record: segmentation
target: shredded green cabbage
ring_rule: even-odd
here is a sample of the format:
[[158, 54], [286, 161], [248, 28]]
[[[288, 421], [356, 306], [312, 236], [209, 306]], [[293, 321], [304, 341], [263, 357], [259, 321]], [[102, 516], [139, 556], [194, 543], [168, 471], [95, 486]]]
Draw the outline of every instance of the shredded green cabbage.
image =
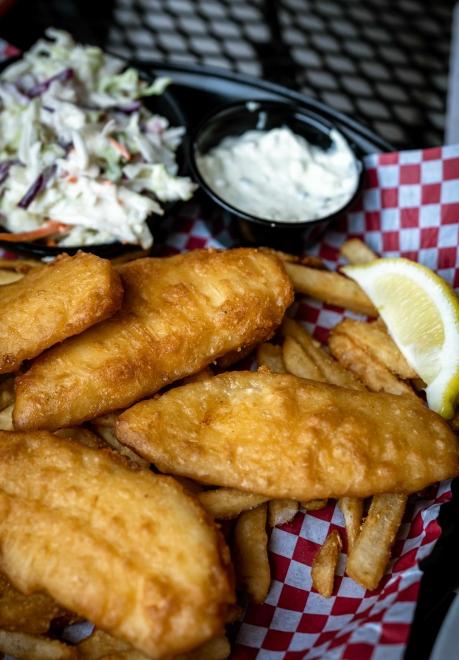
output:
[[160, 202], [190, 199], [195, 187], [189, 178], [177, 176], [176, 150], [181, 141], [184, 129], [171, 127], [165, 118], [150, 112], [142, 103], [141, 98], [162, 93], [169, 83], [167, 78], [158, 78], [151, 84], [141, 79], [136, 69], [126, 68], [123, 61], [95, 47], [76, 44], [68, 33], [49, 28], [44, 39], [40, 40], [17, 62], [6, 68], [0, 76], [0, 211], [3, 225], [13, 233], [37, 229], [50, 219], [68, 226], [56, 240], [60, 246], [86, 245], [118, 241], [150, 247], [154, 240], [145, 221], [152, 214], [163, 214]]

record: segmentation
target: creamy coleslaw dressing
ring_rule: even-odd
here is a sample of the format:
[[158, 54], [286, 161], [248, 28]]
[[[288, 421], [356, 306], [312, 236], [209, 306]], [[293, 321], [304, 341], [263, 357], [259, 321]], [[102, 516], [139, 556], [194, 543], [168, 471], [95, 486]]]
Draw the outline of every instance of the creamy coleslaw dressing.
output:
[[237, 209], [260, 218], [284, 222], [303, 222], [320, 218], [337, 211], [348, 202], [358, 185], [359, 172], [354, 154], [339, 132], [332, 130], [329, 134], [333, 144], [327, 152], [313, 145], [286, 126], [267, 131], [259, 130], [250, 130], [239, 136], [228, 136], [207, 153], [197, 157], [197, 165], [205, 181], [222, 199]]

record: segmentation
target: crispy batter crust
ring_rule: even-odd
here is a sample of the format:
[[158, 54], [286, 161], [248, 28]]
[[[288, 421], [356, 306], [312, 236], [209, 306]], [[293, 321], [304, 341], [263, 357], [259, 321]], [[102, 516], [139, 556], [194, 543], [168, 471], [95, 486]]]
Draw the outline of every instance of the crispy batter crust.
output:
[[116, 316], [67, 341], [38, 358], [27, 373], [18, 379], [14, 415], [15, 427], [19, 429], [45, 428], [52, 429], [76, 424], [114, 410], [123, 409], [174, 381], [199, 371], [215, 360], [231, 351], [244, 348], [272, 337], [293, 297], [292, 286], [281, 262], [277, 258], [254, 249], [237, 249], [220, 252], [202, 250], [162, 259], [140, 259], [119, 268], [125, 290], [123, 307]]
[[176, 388], [157, 398], [139, 403], [121, 415], [117, 424], [118, 438], [157, 466], [161, 471], [190, 477], [204, 483], [237, 488], [278, 498], [305, 500], [347, 496], [365, 497], [381, 492], [413, 492], [433, 483], [459, 474], [459, 454], [457, 440], [445, 422], [414, 397], [356, 391], [302, 379], [290, 375], [246, 372], [229, 372], [208, 380]]
[[90, 254], [80, 252], [74, 256], [63, 255], [48, 265], [32, 269], [22, 280], [0, 288], [0, 373], [8, 373], [16, 371], [24, 360], [33, 358], [49, 347], [71, 336], [79, 333], [96, 323], [106, 319], [115, 313], [121, 305], [123, 291], [120, 278], [109, 261]]
[[200, 505], [173, 478], [155, 475], [147, 470], [135, 470], [109, 450], [95, 450], [45, 432], [25, 433], [0, 432], [0, 568], [23, 593], [46, 592], [63, 606], [87, 618], [106, 631], [127, 641], [140, 650], [155, 658], [185, 651], [221, 632], [234, 596], [228, 551], [219, 532]]

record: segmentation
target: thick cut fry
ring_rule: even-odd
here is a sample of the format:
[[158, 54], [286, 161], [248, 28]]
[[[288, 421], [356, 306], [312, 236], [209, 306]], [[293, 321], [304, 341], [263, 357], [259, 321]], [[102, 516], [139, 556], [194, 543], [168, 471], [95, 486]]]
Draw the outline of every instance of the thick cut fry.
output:
[[116, 316], [59, 345], [37, 359], [27, 373], [17, 380], [14, 418], [16, 429], [44, 428], [52, 430], [65, 426], [72, 426], [106, 413], [124, 408], [169, 384], [199, 371], [223, 355], [269, 339], [275, 331], [293, 297], [292, 286], [282, 264], [277, 258], [254, 249], [241, 249], [223, 251], [199, 250], [167, 258], [143, 259], [128, 263], [119, 268], [125, 290], [122, 309]]
[[[149, 660], [150, 657], [136, 650], [128, 644], [100, 630], [95, 630], [90, 636], [77, 645], [78, 657], [84, 660]], [[174, 660], [226, 660], [229, 656], [231, 650], [228, 640], [224, 635], [213, 638], [196, 649], [186, 653], [174, 656]]]
[[19, 632], [12, 632], [0, 630], [0, 651], [8, 656], [12, 656], [18, 660], [74, 660], [78, 657], [75, 649], [61, 642], [54, 640]]
[[16, 272], [12, 270], [0, 269], [0, 286], [4, 286], [18, 281], [24, 278], [24, 274]]
[[4, 575], [0, 573], [0, 630], [29, 633], [35, 635], [48, 633], [51, 623], [54, 619], [68, 616], [67, 611], [57, 605], [55, 601], [45, 594], [38, 593], [26, 595], [18, 591]]
[[234, 489], [224, 488], [219, 488], [202, 492], [198, 496], [199, 501], [209, 514], [216, 519], [228, 519], [235, 518], [242, 512], [255, 508], [260, 505], [269, 500], [269, 496], [259, 495]]
[[13, 403], [0, 411], [0, 430], [5, 431], [9, 431], [13, 430], [13, 422], [12, 418], [13, 410]]
[[290, 263], [300, 264], [314, 268], [326, 270], [326, 267], [323, 260], [319, 257], [312, 255], [295, 255], [281, 251], [270, 248], [264, 247], [260, 249], [270, 254], [273, 254], [282, 260], [283, 262]]
[[300, 502], [300, 504], [303, 509], [307, 511], [310, 510], [319, 510], [323, 508], [328, 505], [328, 500], [326, 499], [317, 499], [315, 500], [304, 501]]
[[363, 502], [360, 498], [344, 497], [339, 499], [338, 503], [344, 518], [348, 545], [348, 553], [351, 552], [353, 547], [360, 532], [363, 512]]
[[350, 370], [363, 381], [367, 388], [374, 392], [387, 392], [398, 395], [408, 395], [417, 398], [412, 389], [408, 384], [400, 380], [382, 364], [370, 355], [347, 335], [335, 328], [331, 333], [329, 339], [329, 346], [332, 353], [343, 366]]
[[[311, 375], [314, 373], [310, 370], [311, 376], [302, 376], [348, 388], [358, 390], [365, 390], [364, 386], [355, 376], [355, 375], [346, 369], [323, 349], [319, 343], [315, 341], [299, 323], [289, 318], [285, 318], [282, 325], [282, 331], [286, 338], [293, 338], [301, 347], [308, 357], [316, 366], [319, 373], [319, 377]], [[295, 368], [293, 356], [289, 361], [291, 368]], [[303, 373], [309, 373], [305, 369]], [[294, 375], [300, 375], [298, 372]]]
[[187, 476], [203, 483], [268, 495], [273, 499], [305, 500], [347, 496], [365, 497], [375, 493], [396, 491], [411, 492], [459, 473], [459, 446], [448, 424], [416, 398], [351, 390], [297, 378], [291, 375], [241, 371], [225, 373], [207, 381], [174, 388], [157, 398], [139, 403], [121, 415], [117, 423], [117, 437], [153, 463], [163, 472]]
[[[50, 264], [30, 271], [22, 280], [0, 289], [0, 373], [8, 373], [16, 371], [24, 360], [34, 358], [47, 348], [72, 336], [113, 315], [121, 305], [123, 291], [119, 276], [112, 267], [109, 261], [88, 253], [79, 253], [73, 257], [63, 255]], [[67, 389], [68, 397], [72, 389]]]
[[270, 527], [273, 527], [284, 524], [291, 521], [295, 516], [299, 509], [299, 503], [294, 500], [284, 499], [282, 500], [273, 500], [269, 502], [268, 515], [268, 523]]
[[346, 570], [349, 576], [367, 589], [371, 590], [376, 589], [386, 569], [390, 556], [390, 551], [401, 523], [406, 506], [407, 498], [404, 494], [380, 494], [373, 497], [367, 517], [348, 557]]
[[404, 357], [396, 345], [383, 326], [379, 323], [367, 323], [348, 318], [344, 320], [336, 326], [335, 331], [346, 335], [393, 373], [404, 379], [416, 378], [417, 374], [409, 365]]
[[324, 543], [315, 556], [312, 564], [311, 573], [313, 587], [324, 597], [331, 597], [333, 593], [335, 574], [339, 558], [342, 545], [340, 536], [337, 530], [333, 529], [330, 533]]
[[76, 442], [59, 438], [47, 432], [23, 433], [0, 432], [0, 539], [1, 547], [0, 568], [17, 588], [25, 593], [46, 592], [65, 608], [82, 616], [155, 658], [184, 652], [220, 633], [234, 599], [228, 552], [220, 533], [196, 501], [173, 479], [135, 468], [112, 452], [91, 449]]
[[76, 649], [78, 654], [78, 658], [85, 660], [149, 660], [150, 656], [136, 650], [129, 644], [121, 640], [116, 638], [101, 630], [94, 630], [92, 634], [77, 645]]
[[320, 370], [298, 342], [290, 336], [286, 336], [282, 347], [284, 363], [288, 372], [298, 377], [309, 379], [326, 383], [326, 379]]
[[12, 270], [18, 273], [24, 274], [30, 271], [31, 269], [44, 266], [42, 262], [38, 260], [28, 259], [16, 259], [0, 258], [0, 268], [6, 270]]
[[378, 258], [377, 254], [372, 251], [362, 240], [355, 238], [354, 239], [350, 239], [344, 242], [340, 249], [341, 255], [347, 259], [352, 264], [361, 264], [370, 262]]
[[286, 262], [285, 267], [292, 280], [295, 291], [305, 294], [330, 304], [342, 307], [371, 317], [375, 317], [379, 314], [370, 300], [360, 287], [353, 281], [336, 272], [331, 272]]
[[271, 580], [271, 576], [268, 555], [268, 539], [266, 531], [267, 513], [267, 505], [263, 504], [254, 510], [243, 512], [237, 521], [234, 532], [234, 545], [233, 550], [236, 572], [239, 582], [243, 585], [249, 596], [255, 603], [263, 603], [268, 593]]
[[267, 367], [272, 373], [285, 373], [286, 371], [282, 353], [282, 347], [268, 343], [264, 343], [259, 346], [257, 353], [257, 362], [259, 366]]
[[14, 378], [8, 377], [0, 381], [0, 411], [9, 406], [14, 402], [14, 396], [15, 398], [14, 389]]

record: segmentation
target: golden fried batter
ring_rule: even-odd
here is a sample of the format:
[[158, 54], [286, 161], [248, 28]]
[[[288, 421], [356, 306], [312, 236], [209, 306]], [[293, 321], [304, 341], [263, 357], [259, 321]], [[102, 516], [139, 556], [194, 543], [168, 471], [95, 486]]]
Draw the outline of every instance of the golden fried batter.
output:
[[202, 250], [162, 259], [142, 259], [122, 265], [119, 270], [125, 290], [123, 307], [116, 316], [51, 350], [37, 360], [26, 374], [17, 380], [14, 422], [17, 429], [52, 429], [76, 424], [114, 410], [123, 409], [174, 381], [199, 371], [215, 360], [231, 351], [245, 348], [272, 336], [293, 298], [292, 286], [281, 262], [275, 257], [254, 249], [236, 249], [219, 252]]
[[16, 371], [24, 360], [33, 358], [49, 347], [88, 328], [92, 325], [109, 317], [120, 308], [122, 297], [122, 288], [119, 276], [108, 261], [91, 254], [81, 252], [73, 257], [64, 255], [48, 265], [33, 269], [20, 281], [0, 288], [0, 373], [7, 373]]
[[204, 483], [241, 489], [281, 499], [307, 500], [347, 496], [365, 497], [379, 492], [413, 492], [433, 483], [459, 474], [459, 449], [455, 436], [443, 420], [413, 397], [350, 390], [327, 384], [301, 379], [291, 375], [245, 372], [229, 372], [208, 380], [175, 388], [155, 399], [141, 402], [122, 414], [117, 423], [118, 438], [157, 466], [161, 471], [186, 476]]
[[155, 658], [188, 650], [221, 632], [234, 598], [228, 551], [219, 532], [198, 503], [173, 478], [155, 475], [149, 471], [130, 468], [128, 463], [108, 450], [95, 450], [45, 432], [26, 433], [0, 432], [0, 568], [17, 588], [25, 593], [46, 592], [63, 606], [87, 618], [103, 629]]

